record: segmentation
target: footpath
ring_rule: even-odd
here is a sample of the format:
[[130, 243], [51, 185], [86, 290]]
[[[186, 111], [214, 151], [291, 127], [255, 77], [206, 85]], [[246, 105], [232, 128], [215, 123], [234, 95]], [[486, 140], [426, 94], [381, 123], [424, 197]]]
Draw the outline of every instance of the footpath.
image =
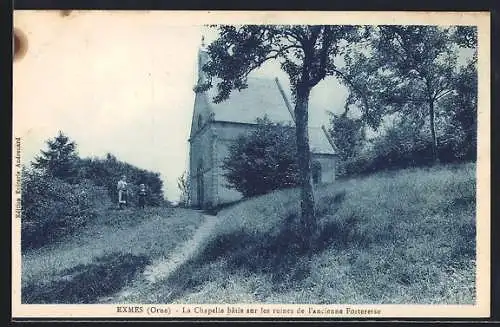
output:
[[155, 283], [168, 277], [173, 272], [190, 259], [204, 243], [212, 232], [218, 220], [217, 216], [204, 215], [205, 220], [198, 228], [195, 232], [192, 238], [176, 247], [166, 258], [161, 258], [154, 261], [144, 269], [143, 273], [130, 285], [125, 287], [113, 296], [101, 298], [98, 303], [142, 303], [140, 294], [144, 294], [149, 287], [154, 287]]

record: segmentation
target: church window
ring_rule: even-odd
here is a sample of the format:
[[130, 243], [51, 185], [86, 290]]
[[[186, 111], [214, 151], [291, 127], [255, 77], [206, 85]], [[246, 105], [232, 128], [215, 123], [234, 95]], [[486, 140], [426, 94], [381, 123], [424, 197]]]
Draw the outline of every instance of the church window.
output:
[[313, 182], [314, 184], [318, 184], [321, 183], [321, 168], [322, 170], [321, 164], [317, 161], [313, 161], [312, 166], [312, 176]]
[[198, 128], [201, 128], [202, 124], [202, 116], [200, 113], [198, 116]]

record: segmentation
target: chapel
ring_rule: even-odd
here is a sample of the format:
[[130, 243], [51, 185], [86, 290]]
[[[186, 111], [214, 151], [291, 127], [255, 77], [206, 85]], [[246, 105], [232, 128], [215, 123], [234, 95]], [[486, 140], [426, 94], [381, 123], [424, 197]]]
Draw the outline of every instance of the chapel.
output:
[[[212, 100], [216, 92], [214, 87], [204, 92], [196, 92], [189, 141], [189, 192], [190, 206], [206, 209], [241, 199], [243, 195], [236, 190], [228, 187], [222, 166], [223, 160], [229, 153], [229, 146], [243, 133], [249, 133], [256, 127], [256, 118], [262, 118], [265, 114], [272, 122], [293, 124], [293, 112], [285, 93], [278, 79], [249, 77], [247, 89], [232, 91], [228, 100], [215, 104]], [[333, 142], [324, 126], [319, 127], [309, 127], [309, 139], [311, 152], [313, 184], [332, 183], [335, 178], [335, 170], [337, 158]], [[208, 59], [208, 54], [203, 46], [199, 49], [198, 58], [198, 83], [204, 83], [205, 77], [202, 68]]]

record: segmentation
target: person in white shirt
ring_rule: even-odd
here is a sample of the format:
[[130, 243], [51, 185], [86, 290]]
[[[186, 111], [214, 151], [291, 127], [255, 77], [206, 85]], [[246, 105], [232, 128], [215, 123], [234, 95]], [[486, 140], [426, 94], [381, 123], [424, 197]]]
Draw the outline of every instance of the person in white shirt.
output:
[[119, 208], [121, 209], [124, 207], [123, 206], [127, 205], [127, 187], [126, 176], [124, 175], [118, 183], [117, 185], [118, 195]]

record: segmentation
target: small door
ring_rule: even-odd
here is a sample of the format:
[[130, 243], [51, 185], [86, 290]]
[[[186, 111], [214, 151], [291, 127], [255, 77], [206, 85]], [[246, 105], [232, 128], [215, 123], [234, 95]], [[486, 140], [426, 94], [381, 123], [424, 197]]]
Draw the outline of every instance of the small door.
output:
[[198, 204], [200, 208], [203, 208], [204, 202], [204, 187], [203, 172], [203, 168], [202, 163], [200, 163], [197, 173], [197, 192]]
[[321, 177], [322, 173], [321, 168], [321, 164], [317, 161], [313, 161], [312, 166], [312, 174], [313, 184], [317, 184], [321, 183]]

